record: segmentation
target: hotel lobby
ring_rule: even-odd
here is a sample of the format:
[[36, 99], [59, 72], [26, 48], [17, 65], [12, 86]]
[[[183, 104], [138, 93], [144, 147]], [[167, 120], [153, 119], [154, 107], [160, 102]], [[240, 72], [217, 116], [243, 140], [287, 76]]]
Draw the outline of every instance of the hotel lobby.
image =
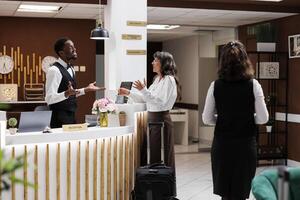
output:
[[[135, 103], [132, 98], [119, 95], [119, 88], [124, 87], [134, 92], [138, 91], [134, 82], [139, 79], [148, 89], [156, 75], [153, 71], [153, 56], [157, 51], [170, 52], [175, 60], [180, 92], [172, 109], [168, 112], [173, 123], [176, 172], [177, 200], [217, 200], [222, 198], [214, 193], [211, 162], [211, 150], [216, 126], [203, 124], [202, 115], [210, 83], [218, 78], [218, 68], [223, 47], [229, 42], [238, 40], [244, 44], [255, 73], [255, 78], [262, 86], [265, 103], [269, 113], [268, 123], [256, 126], [257, 160], [256, 177], [281, 167], [300, 168], [300, 107], [298, 103], [300, 99], [298, 74], [300, 73], [300, 1], [296, 0], [135, 0], [32, 0], [28, 1], [0, 0], [0, 116], [0, 167], [0, 200], [78, 200], [82, 199], [121, 200], [133, 199], [132, 192], [135, 188], [136, 172], [142, 164], [142, 149], [146, 140], [148, 112], [146, 103]], [[69, 38], [73, 43], [77, 56], [71, 67], [77, 84], [73, 94], [77, 96], [78, 88], [88, 88], [95, 81], [95, 87], [104, 87], [92, 92], [86, 92], [77, 98], [76, 124], [64, 124], [61, 128], [50, 128], [51, 113], [49, 110], [47, 74], [58, 60], [58, 56], [54, 49], [55, 42], [62, 37]], [[106, 99], [110, 105], [105, 116], [100, 116], [100, 105]], [[257, 188], [252, 188], [249, 199], [254, 200], [264, 200], [252, 192]], [[295, 195], [291, 198], [295, 200], [299, 198]]]

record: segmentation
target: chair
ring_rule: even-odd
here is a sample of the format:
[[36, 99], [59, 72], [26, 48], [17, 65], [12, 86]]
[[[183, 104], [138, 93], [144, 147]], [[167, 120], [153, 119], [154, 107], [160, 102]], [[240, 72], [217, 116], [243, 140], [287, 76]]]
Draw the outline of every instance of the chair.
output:
[[[277, 194], [278, 188], [277, 184], [278, 180], [278, 170], [274, 169], [270, 170], [266, 170], [264, 171], [260, 174], [255, 177], [252, 182], [252, 192], [256, 200], [277, 200]], [[289, 176], [289, 200], [299, 200], [300, 198], [300, 168], [288, 168]]]
[[35, 107], [34, 111], [49, 111], [50, 110], [49, 106], [39, 106]]

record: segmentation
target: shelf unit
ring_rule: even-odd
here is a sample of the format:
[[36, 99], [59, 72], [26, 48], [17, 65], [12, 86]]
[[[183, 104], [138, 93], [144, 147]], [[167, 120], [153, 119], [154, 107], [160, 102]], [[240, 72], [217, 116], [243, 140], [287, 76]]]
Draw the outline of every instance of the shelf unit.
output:
[[[288, 115], [288, 76], [289, 72], [288, 61], [288, 52], [260, 52], [252, 51], [247, 53], [256, 71], [256, 78], [262, 86], [264, 93], [268, 111], [269, 111], [269, 117], [273, 122], [271, 133], [266, 131], [266, 125], [259, 125], [257, 133], [257, 148], [258, 160], [284, 160], [287, 165], [287, 160], [288, 150], [287, 146], [288, 138], [288, 123], [287, 119]], [[260, 73], [262, 65], [262, 62], [279, 62], [279, 78], [262, 78]], [[275, 116], [278, 114], [284, 114], [285, 118], [282, 122]]]

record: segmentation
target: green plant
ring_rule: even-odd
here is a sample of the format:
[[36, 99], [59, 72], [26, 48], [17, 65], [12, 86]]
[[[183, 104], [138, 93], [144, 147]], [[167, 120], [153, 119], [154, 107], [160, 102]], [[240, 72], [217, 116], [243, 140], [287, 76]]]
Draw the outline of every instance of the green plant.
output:
[[1, 103], [0, 104], [0, 110], [6, 110], [10, 109], [11, 106], [9, 104]]
[[275, 124], [275, 120], [273, 119], [269, 119], [267, 123], [264, 125], [269, 126], [273, 126]]
[[270, 94], [266, 96], [265, 101], [267, 105], [274, 105], [276, 102], [276, 94], [272, 93], [270, 93]]
[[255, 25], [254, 31], [255, 33], [257, 42], [275, 42], [277, 37], [277, 33], [275, 24], [270, 22], [266, 23], [264, 23]]
[[9, 118], [8, 123], [9, 126], [13, 128], [16, 127], [17, 123], [18, 122], [16, 118], [12, 117], [13, 118]]
[[24, 156], [22, 155], [15, 158], [13, 158], [6, 160], [4, 158], [4, 154], [3, 150], [0, 150], [0, 175], [1, 173], [0, 185], [1, 191], [8, 190], [10, 189], [12, 183], [17, 183], [24, 184], [31, 187], [35, 187], [35, 185], [18, 178], [14, 176], [13, 172], [23, 167], [24, 165]]

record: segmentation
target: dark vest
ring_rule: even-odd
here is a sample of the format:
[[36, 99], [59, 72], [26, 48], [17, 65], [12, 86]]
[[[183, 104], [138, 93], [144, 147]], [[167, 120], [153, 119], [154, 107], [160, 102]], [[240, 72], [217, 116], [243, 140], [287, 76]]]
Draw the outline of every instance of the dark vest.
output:
[[[76, 88], [76, 86], [75, 75], [74, 78], [72, 78], [68, 71], [60, 64], [57, 62], [56, 61], [53, 65], [53, 67], [57, 67], [61, 73], [62, 75], [62, 79], [61, 81], [57, 92], [60, 93], [66, 91], [68, 88], [69, 81], [71, 82], [74, 89]], [[53, 104], [52, 104], [49, 106], [51, 110], [65, 110], [75, 112], [77, 107], [77, 101], [75, 96], [70, 96], [69, 98], [63, 101]]]
[[256, 128], [254, 116], [255, 110], [255, 99], [253, 91], [253, 80], [244, 80], [232, 82], [225, 81], [220, 79], [215, 81], [214, 86], [214, 95], [216, 106], [218, 116], [215, 129], [215, 136], [231, 138], [239, 138], [255, 136]]

